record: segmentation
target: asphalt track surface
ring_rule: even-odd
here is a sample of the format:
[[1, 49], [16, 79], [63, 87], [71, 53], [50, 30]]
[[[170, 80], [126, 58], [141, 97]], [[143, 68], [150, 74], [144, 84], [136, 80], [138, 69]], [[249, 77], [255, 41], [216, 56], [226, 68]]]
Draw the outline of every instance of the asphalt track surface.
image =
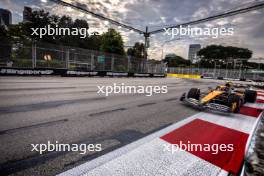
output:
[[[198, 111], [183, 105], [179, 100], [182, 93], [194, 86], [206, 90], [208, 86], [213, 87], [217, 85], [217, 81], [207, 80], [194, 80], [170, 78], [74, 78], [49, 77], [0, 77], [0, 117], [1, 121], [0, 126], [0, 139], [1, 143], [0, 148], [0, 171], [1, 175], [53, 175], [58, 174], [92, 160], [156, 132], [184, 119], [198, 113]], [[168, 94], [155, 94], [149, 97], [137, 94], [125, 94], [111, 95], [107, 97], [97, 94], [98, 89], [97, 85], [111, 85], [114, 83], [123, 83], [127, 85], [168, 85]], [[47, 143], [47, 141], [59, 141], [59, 143], [80, 144], [100, 143], [104, 149], [100, 152], [90, 152], [83, 155], [76, 152], [48, 152], [41, 155], [39, 153], [31, 151], [31, 144], [36, 144]]]
[[[264, 94], [263, 90], [257, 90], [258, 95], [256, 103], [246, 103], [242, 105], [240, 112], [235, 114], [229, 113], [220, 113], [209, 111], [200, 112], [185, 119], [171, 125], [114, 151], [106, 154], [60, 174], [60, 176], [102, 176], [107, 175], [111, 176], [144, 175], [164, 175], [169, 176], [180, 175], [185, 176], [189, 175], [206, 176], [210, 175], [215, 176], [240, 175], [242, 168], [245, 151], [248, 147], [250, 143], [251, 136], [263, 117], [264, 103]], [[208, 146], [212, 149], [196, 147], [185, 147], [191, 144], [204, 146]], [[175, 145], [180, 145], [181, 142], [186, 145], [181, 147], [184, 151], [175, 150]], [[255, 150], [259, 152], [258, 156], [262, 158], [261, 154], [264, 147], [258, 146]], [[232, 145], [232, 150], [225, 150], [228, 145]], [[263, 171], [258, 174], [250, 174], [253, 175], [263, 175]], [[258, 160], [253, 160], [254, 163], [259, 164]]]

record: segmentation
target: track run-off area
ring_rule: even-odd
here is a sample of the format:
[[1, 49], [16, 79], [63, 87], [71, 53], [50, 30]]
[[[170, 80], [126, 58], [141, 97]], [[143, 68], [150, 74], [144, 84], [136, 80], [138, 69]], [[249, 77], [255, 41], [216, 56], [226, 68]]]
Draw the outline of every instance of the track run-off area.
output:
[[[264, 108], [264, 91], [258, 91], [257, 103], [246, 103], [241, 109], [239, 114], [229, 114], [206, 112], [201, 112], [185, 105], [179, 101], [180, 96], [194, 86], [205, 91], [209, 87], [213, 87], [224, 82], [219, 80], [164, 78], [91, 78], [83, 77], [79, 78], [51, 77], [0, 77], [0, 120], [0, 138], [1, 142], [0, 151], [0, 173], [4, 175], [108, 175], [226, 175], [230, 173], [237, 174], [243, 161], [246, 146], [251, 133]], [[166, 85], [169, 93], [163, 94], [155, 94], [148, 96], [141, 94], [113, 94], [106, 96], [97, 94], [98, 85], [112, 85], [113, 83], [131, 85], [141, 85], [145, 86], [154, 85]], [[83, 154], [76, 152], [46, 152], [42, 154], [32, 151], [31, 144], [44, 144], [48, 141], [58, 141], [62, 143], [72, 143], [81, 144], [98, 143], [102, 144], [102, 151]], [[202, 144], [232, 144], [235, 149], [231, 152], [221, 151], [216, 154], [204, 151], [169, 151], [169, 144], [177, 144], [181, 141]]]

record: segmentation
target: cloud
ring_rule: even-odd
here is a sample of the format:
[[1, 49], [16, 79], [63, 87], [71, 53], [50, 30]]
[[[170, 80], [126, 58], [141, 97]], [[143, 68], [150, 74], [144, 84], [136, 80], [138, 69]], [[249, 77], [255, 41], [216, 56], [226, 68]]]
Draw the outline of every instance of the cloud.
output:
[[[119, 0], [63, 0], [70, 3], [74, 3], [89, 10], [115, 20], [134, 27], [144, 31], [147, 25], [150, 31], [162, 28], [166, 25], [178, 24], [202, 18], [232, 9], [236, 9], [239, 7], [245, 7], [250, 4], [253, 0], [199, 0], [201, 1], [193, 0], [131, 0], [127, 1]], [[161, 33], [151, 37], [151, 51], [150, 58], [160, 59], [160, 53], [163, 47], [165, 53], [173, 52], [187, 58], [188, 46], [193, 43], [199, 43], [204, 46], [212, 44], [234, 45], [235, 46], [245, 47], [253, 50], [254, 57], [264, 57], [263, 45], [264, 41], [264, 35], [263, 30], [264, 24], [263, 17], [264, 9], [237, 16], [212, 21], [199, 25], [200, 26], [214, 27], [217, 26], [233, 26], [235, 30], [233, 37], [221, 37], [217, 39], [207, 38], [187, 38], [185, 37], [181, 40], [170, 42], [163, 46], [164, 41], [170, 40], [169, 36], [165, 36]], [[88, 21], [89, 26], [100, 31], [106, 31], [108, 27], [112, 27], [121, 32], [122, 35], [125, 40], [125, 45], [132, 45], [136, 42], [144, 39], [143, 35], [132, 33], [130, 31], [123, 28], [119, 29], [118, 26], [110, 25], [105, 25], [104, 22], [88, 15], [82, 15], [81, 13], [74, 9], [70, 12], [67, 11], [65, 7], [49, 2], [51, 1], [43, 2], [45, 1], [26, 0], [22, 1], [18, 0], [1, 0], [0, 5], [1, 7], [9, 9], [15, 13], [15, 21], [21, 20], [21, 16], [16, 14], [22, 14], [24, 4], [25, 5], [43, 8], [52, 13], [60, 15], [69, 15], [73, 18], [82, 18]]]

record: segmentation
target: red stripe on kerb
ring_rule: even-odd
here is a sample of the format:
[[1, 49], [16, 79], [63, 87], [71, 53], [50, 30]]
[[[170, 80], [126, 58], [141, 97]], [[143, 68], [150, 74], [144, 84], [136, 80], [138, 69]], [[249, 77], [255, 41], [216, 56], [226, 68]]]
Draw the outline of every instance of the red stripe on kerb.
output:
[[259, 103], [264, 103], [264, 100], [261, 99], [257, 99], [256, 102]]
[[244, 152], [248, 136], [248, 134], [241, 132], [212, 123], [198, 119], [196, 119], [191, 122], [161, 137], [161, 138], [169, 143], [174, 144], [180, 144], [180, 140], [184, 144], [188, 144], [188, 140], [192, 144], [210, 144], [211, 148], [215, 144], [221, 145], [222, 144], [228, 145], [229, 144], [233, 144], [234, 151], [220, 151], [216, 154], [212, 154], [212, 152], [204, 151], [187, 151], [217, 166], [229, 172], [236, 174], [238, 173], [244, 157]]
[[259, 116], [262, 111], [262, 109], [259, 109], [251, 107], [244, 106], [240, 108], [240, 112], [238, 113], [245, 115], [255, 117], [259, 117]]

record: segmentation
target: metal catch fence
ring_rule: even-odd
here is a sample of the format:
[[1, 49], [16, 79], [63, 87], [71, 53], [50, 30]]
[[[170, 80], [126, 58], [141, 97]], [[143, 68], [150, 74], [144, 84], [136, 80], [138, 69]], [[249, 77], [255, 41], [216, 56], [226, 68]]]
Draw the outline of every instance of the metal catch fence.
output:
[[169, 67], [168, 69], [168, 73], [185, 74], [189, 74], [200, 75], [204, 77], [219, 78], [241, 79], [245, 79], [254, 80], [264, 81], [264, 70], [260, 71], [262, 70], [243, 69], [229, 69], [209, 68], [189, 68], [173, 67]]
[[54, 44], [39, 42], [35, 42], [31, 44], [27, 44], [15, 43], [11, 45], [0, 44], [0, 66], [3, 67], [30, 68], [61, 68], [70, 70], [93, 71], [104, 71], [123, 72], [146, 73], [165, 73], [166, 65], [162, 63], [153, 63], [146, 60], [142, 58], [136, 58], [128, 56], [124, 56], [91, 50], [73, 47], [63, 46]]

